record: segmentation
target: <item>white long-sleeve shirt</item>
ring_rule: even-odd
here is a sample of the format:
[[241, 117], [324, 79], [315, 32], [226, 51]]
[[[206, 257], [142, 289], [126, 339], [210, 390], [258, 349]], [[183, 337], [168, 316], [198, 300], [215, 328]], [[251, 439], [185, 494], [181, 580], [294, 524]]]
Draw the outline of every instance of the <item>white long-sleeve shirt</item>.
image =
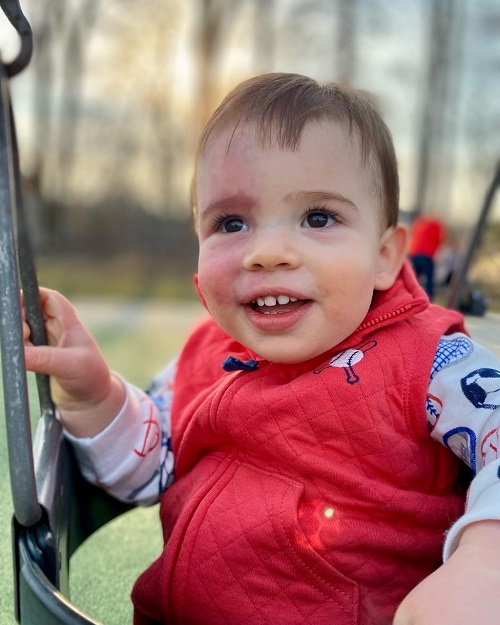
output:
[[[431, 437], [447, 447], [467, 464], [475, 475], [468, 492], [465, 512], [447, 533], [444, 549], [444, 559], [448, 558], [458, 545], [462, 531], [472, 522], [489, 519], [500, 520], [500, 361], [488, 350], [460, 332], [440, 338], [431, 372], [425, 409]], [[95, 437], [80, 439], [66, 433], [74, 448], [83, 474], [88, 481], [99, 485], [121, 500], [147, 505], [157, 502], [163, 491], [173, 482], [174, 458], [171, 446], [171, 430], [170, 419], [176, 363], [175, 360], [158, 375], [147, 393], [123, 381], [126, 389], [126, 400], [120, 412], [109, 426]]]

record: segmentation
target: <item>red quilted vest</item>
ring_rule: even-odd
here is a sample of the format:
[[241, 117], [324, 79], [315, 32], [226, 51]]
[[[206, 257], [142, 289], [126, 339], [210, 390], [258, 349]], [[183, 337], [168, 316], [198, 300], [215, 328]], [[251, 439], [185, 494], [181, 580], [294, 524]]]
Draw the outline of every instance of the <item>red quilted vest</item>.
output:
[[431, 305], [406, 265], [392, 290], [377, 294], [363, 325], [341, 345], [311, 361], [294, 365], [279, 365], [263, 361], [257, 370], [225, 373], [220, 364], [230, 354], [244, 360], [252, 356], [209, 321], [193, 333], [180, 358], [173, 408], [173, 443], [176, 456], [176, 481], [163, 497], [160, 509], [166, 547], [158, 560], [138, 579], [133, 594], [136, 625], [150, 623], [219, 625], [389, 625], [399, 603], [412, 588], [439, 565], [444, 532], [463, 511], [463, 493], [457, 485], [458, 459], [430, 438], [425, 413], [425, 400], [431, 366], [440, 335], [463, 328], [460, 315]]

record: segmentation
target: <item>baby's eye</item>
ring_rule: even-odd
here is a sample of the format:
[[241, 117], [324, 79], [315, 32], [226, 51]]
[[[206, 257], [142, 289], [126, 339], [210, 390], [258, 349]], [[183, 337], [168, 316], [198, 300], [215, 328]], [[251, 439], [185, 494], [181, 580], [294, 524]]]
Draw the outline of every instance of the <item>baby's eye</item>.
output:
[[236, 217], [230, 217], [226, 218], [222, 218], [218, 224], [218, 228], [221, 232], [226, 233], [232, 233], [244, 231], [248, 230], [248, 226], [243, 219]]
[[313, 209], [307, 213], [301, 225], [307, 228], [324, 228], [332, 225], [338, 221], [335, 215], [327, 210], [323, 210]]

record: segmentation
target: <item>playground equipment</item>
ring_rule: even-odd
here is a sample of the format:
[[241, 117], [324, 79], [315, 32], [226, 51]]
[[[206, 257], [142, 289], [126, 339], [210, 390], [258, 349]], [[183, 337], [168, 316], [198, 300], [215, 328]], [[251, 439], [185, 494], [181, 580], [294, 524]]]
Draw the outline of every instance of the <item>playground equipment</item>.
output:
[[64, 439], [52, 400], [47, 376], [37, 376], [40, 415], [33, 447], [32, 442], [26, 370], [24, 364], [21, 306], [19, 294], [22, 284], [27, 318], [35, 344], [44, 344], [46, 340], [42, 313], [38, 296], [38, 286], [22, 204], [18, 156], [14, 120], [9, 94], [9, 80], [25, 68], [32, 54], [32, 32], [17, 0], [1, 0], [0, 6], [21, 37], [21, 49], [15, 60], [7, 64], [0, 63], [1, 96], [0, 103], [0, 292], [0, 339], [11, 487], [14, 510], [13, 531], [15, 598], [15, 617], [22, 625], [99, 624], [96, 620], [82, 612], [69, 601], [69, 559], [78, 546], [101, 526], [131, 507], [107, 496], [102, 490], [91, 486], [81, 477], [69, 446]]

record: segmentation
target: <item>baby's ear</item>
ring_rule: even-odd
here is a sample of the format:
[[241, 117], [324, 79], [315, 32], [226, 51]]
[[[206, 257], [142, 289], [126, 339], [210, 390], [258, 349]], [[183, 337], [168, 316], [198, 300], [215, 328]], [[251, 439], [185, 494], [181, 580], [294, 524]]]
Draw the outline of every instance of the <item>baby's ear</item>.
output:
[[406, 228], [402, 225], [397, 225], [387, 229], [383, 234], [380, 241], [377, 274], [374, 289], [383, 291], [389, 289], [393, 285], [395, 280], [401, 269], [406, 257], [408, 233]]

